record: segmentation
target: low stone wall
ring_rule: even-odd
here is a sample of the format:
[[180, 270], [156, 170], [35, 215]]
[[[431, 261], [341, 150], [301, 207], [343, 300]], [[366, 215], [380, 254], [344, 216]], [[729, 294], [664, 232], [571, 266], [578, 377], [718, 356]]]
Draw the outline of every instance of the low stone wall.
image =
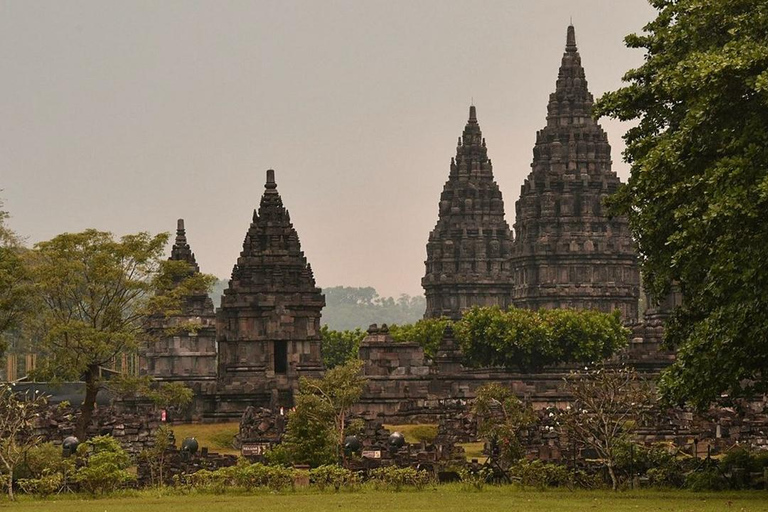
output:
[[[768, 396], [758, 400], [741, 403], [739, 408], [722, 407], [711, 409], [701, 415], [685, 409], [658, 409], [653, 411], [637, 429], [634, 436], [635, 442], [646, 445], [657, 443], [666, 443], [674, 445], [689, 454], [701, 457], [722, 453], [737, 445], [755, 450], [768, 450]], [[566, 461], [594, 457], [588, 450], [574, 445], [572, 441], [558, 433], [554, 408], [536, 410], [536, 422], [522, 433], [522, 442], [528, 458], [549, 461]], [[477, 424], [470, 410], [472, 404], [468, 403], [464, 410], [453, 410], [439, 417], [437, 441], [468, 442], [477, 440]]]
[[[132, 457], [136, 457], [142, 450], [153, 447], [155, 442], [154, 434], [158, 427], [162, 424], [160, 412], [146, 407], [137, 408], [129, 412], [125, 408], [109, 406], [100, 406], [93, 412], [93, 420], [87, 431], [87, 438], [102, 435], [110, 435], [117, 439], [121, 445]], [[79, 409], [68, 405], [60, 404], [55, 404], [47, 407], [38, 419], [35, 434], [40, 436], [43, 442], [52, 442], [60, 445], [64, 438], [74, 435], [77, 420], [80, 415]]]

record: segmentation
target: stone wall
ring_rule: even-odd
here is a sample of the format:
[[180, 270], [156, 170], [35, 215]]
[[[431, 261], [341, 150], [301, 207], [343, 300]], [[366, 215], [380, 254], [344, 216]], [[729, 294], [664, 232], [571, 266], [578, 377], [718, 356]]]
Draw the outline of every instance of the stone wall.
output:
[[[93, 412], [93, 420], [87, 431], [87, 438], [103, 435], [113, 436], [132, 457], [136, 457], [142, 450], [153, 447], [155, 443], [154, 433], [162, 424], [160, 412], [147, 407], [137, 408], [131, 411], [121, 407], [100, 406]], [[59, 404], [48, 406], [37, 420], [36, 434], [41, 437], [42, 442], [52, 442], [58, 445], [67, 437], [74, 435], [77, 419], [80, 415], [79, 409], [68, 405]]]
[[[536, 373], [522, 373], [492, 368], [472, 369], [461, 366], [461, 355], [451, 330], [446, 331], [434, 361], [426, 360], [422, 349], [417, 343], [400, 343], [393, 340], [385, 326], [372, 325], [360, 346], [359, 356], [364, 362], [364, 373], [367, 383], [360, 401], [355, 408], [355, 412], [371, 418], [381, 416], [394, 423], [434, 422], [446, 405], [475, 398], [477, 389], [486, 384], [495, 382], [511, 388], [518, 397], [529, 402], [537, 409], [566, 404], [570, 398], [564, 389], [564, 378], [572, 371], [577, 369], [577, 365], [562, 365], [546, 369]], [[658, 342], [647, 343], [641, 338], [633, 338], [626, 350], [615, 357], [608, 365], [631, 364], [647, 379], [653, 379], [674, 360], [671, 353], [662, 351]]]

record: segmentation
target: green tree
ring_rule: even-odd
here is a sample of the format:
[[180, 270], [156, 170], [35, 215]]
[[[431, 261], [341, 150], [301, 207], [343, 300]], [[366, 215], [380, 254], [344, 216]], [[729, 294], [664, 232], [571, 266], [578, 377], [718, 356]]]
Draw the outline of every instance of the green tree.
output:
[[32, 301], [31, 296], [32, 287], [24, 260], [25, 251], [18, 236], [7, 226], [8, 213], [1, 209], [3, 205], [0, 201], [0, 356], [2, 356], [7, 346], [6, 335], [19, 328], [25, 315], [29, 313]]
[[350, 360], [357, 359], [360, 343], [366, 337], [366, 332], [359, 328], [353, 330], [337, 331], [330, 329], [327, 324], [321, 327], [323, 361], [326, 369], [331, 369], [337, 366], [344, 364]]
[[438, 349], [447, 325], [452, 323], [450, 319], [442, 317], [443, 318], [435, 318], [423, 319], [411, 324], [396, 325], [396, 324], [389, 326], [390, 335], [397, 341], [402, 342], [414, 342], [419, 343], [424, 350], [426, 357], [434, 357]]
[[169, 234], [152, 236], [146, 233], [124, 236], [116, 240], [111, 233], [88, 230], [81, 233], [60, 235], [49, 241], [37, 244], [30, 254], [29, 272], [34, 283], [37, 308], [30, 328], [34, 330], [42, 354], [36, 376], [55, 381], [81, 380], [85, 382], [86, 392], [75, 434], [83, 440], [91, 420], [97, 395], [104, 383], [100, 369], [121, 353], [134, 353], [148, 337], [146, 330], [147, 320], [151, 315], [179, 313], [187, 295], [207, 290], [213, 278], [202, 274], [191, 274], [185, 262], [161, 260]]
[[590, 363], [608, 358], [627, 343], [630, 331], [623, 327], [619, 311], [609, 314], [591, 310], [532, 310], [511, 308], [505, 312], [497, 307], [485, 308], [475, 307], [464, 314], [460, 321], [453, 326], [468, 362], [474, 366], [493, 366], [519, 369], [523, 371], [537, 371], [544, 367], [565, 362]]
[[38, 444], [39, 438], [35, 434], [35, 421], [40, 411], [47, 403], [46, 396], [37, 394], [22, 394], [15, 392], [9, 385], [1, 385], [0, 390], [0, 461], [2, 468], [0, 474], [5, 473], [9, 499], [14, 500], [13, 485], [13, 476], [15, 467], [25, 460], [27, 453]]
[[635, 370], [631, 368], [596, 368], [571, 373], [566, 379], [566, 391], [572, 398], [567, 409], [559, 411], [558, 424], [561, 433], [565, 435], [574, 443], [594, 449], [599, 458], [607, 469], [614, 489], [619, 485], [616, 473], [617, 460], [622, 454], [621, 450], [629, 441], [644, 412], [650, 408], [653, 396], [649, 386], [639, 378]]
[[641, 35], [631, 34], [625, 40], [628, 47], [645, 50], [645, 64], [624, 74], [626, 86], [601, 97], [596, 113], [639, 123], [626, 134], [625, 160], [632, 165], [629, 181], [610, 201], [614, 212], [627, 215], [640, 252], [645, 283], [656, 297], [663, 297], [675, 283], [679, 285], [684, 300], [667, 326], [666, 341], [677, 350], [677, 362], [665, 373], [660, 386], [664, 396], [676, 403], [688, 402], [702, 408], [725, 392], [735, 397], [768, 390], [768, 270], [768, 42], [768, 4], [763, 0], [652, 0], [659, 13]]
[[507, 467], [516, 462], [525, 455], [521, 440], [521, 434], [534, 420], [533, 412], [520, 401], [510, 389], [495, 383], [489, 383], [478, 389], [472, 410], [478, 421], [478, 436], [499, 448], [499, 461]]
[[363, 362], [359, 360], [352, 360], [344, 364], [327, 371], [323, 379], [301, 379], [299, 393], [297, 397], [295, 410], [289, 415], [285, 443], [287, 449], [293, 456], [293, 461], [298, 462], [297, 457], [311, 458], [306, 454], [312, 454], [311, 459], [317, 465], [330, 462], [327, 457], [331, 452], [337, 461], [343, 453], [342, 448], [347, 425], [347, 417], [351, 407], [360, 399], [365, 381], [361, 374]]

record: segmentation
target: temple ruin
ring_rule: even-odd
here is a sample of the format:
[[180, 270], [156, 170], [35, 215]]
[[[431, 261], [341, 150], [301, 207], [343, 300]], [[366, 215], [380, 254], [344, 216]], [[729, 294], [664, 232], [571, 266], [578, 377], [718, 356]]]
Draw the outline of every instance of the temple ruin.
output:
[[520, 197], [515, 206], [514, 240], [505, 220], [501, 193], [494, 181], [490, 162], [473, 107], [440, 201], [438, 224], [430, 234], [427, 246], [426, 274], [422, 281], [427, 299], [426, 318], [445, 316], [454, 319], [473, 306], [497, 305], [530, 308], [592, 308], [604, 311], [620, 310], [627, 324], [637, 320], [640, 288], [637, 260], [626, 217], [609, 217], [604, 208], [604, 199], [617, 190], [620, 180], [611, 169], [611, 155], [606, 133], [592, 117], [593, 97], [589, 90], [576, 44], [574, 26], [568, 26], [565, 49], [554, 92], [550, 95], [545, 127], [536, 134], [531, 172], [522, 185]]

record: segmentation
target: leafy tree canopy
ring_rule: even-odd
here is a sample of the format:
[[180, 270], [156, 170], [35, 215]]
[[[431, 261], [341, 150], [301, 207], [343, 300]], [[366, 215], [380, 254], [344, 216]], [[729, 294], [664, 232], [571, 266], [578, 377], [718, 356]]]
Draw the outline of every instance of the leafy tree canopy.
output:
[[627, 215], [641, 255], [645, 283], [656, 297], [663, 297], [674, 283], [679, 284], [684, 302], [667, 326], [666, 339], [677, 351], [677, 361], [663, 377], [661, 387], [663, 395], [674, 403], [688, 402], [701, 408], [725, 393], [737, 396], [768, 390], [768, 260], [768, 4], [763, 0], [652, 0], [659, 13], [641, 35], [631, 34], [625, 40], [628, 47], [645, 50], [645, 64], [625, 74], [626, 86], [601, 97], [596, 113], [639, 123], [627, 132], [625, 158], [631, 165], [631, 179], [610, 201], [614, 212]]
[[464, 314], [460, 321], [454, 324], [454, 330], [460, 342], [468, 363], [473, 366], [493, 366], [519, 369], [523, 371], [535, 371], [547, 366], [565, 362], [590, 363], [608, 358], [628, 342], [629, 330], [624, 327], [618, 310], [611, 314], [590, 310], [547, 309], [533, 310], [511, 308], [505, 311], [495, 307], [485, 308], [475, 307]]
[[347, 427], [347, 418], [350, 408], [360, 399], [365, 381], [361, 374], [363, 363], [359, 360], [352, 360], [326, 372], [322, 379], [301, 379], [299, 393], [297, 397], [295, 410], [290, 413], [283, 445], [293, 463], [305, 463], [315, 466], [337, 462], [342, 454], [343, 441]]
[[3, 205], [0, 200], [0, 357], [7, 347], [6, 337], [19, 328], [22, 320], [31, 308], [31, 285], [24, 261], [24, 255], [25, 251], [18, 236], [7, 226], [8, 213], [2, 209]]
[[366, 332], [359, 328], [353, 330], [337, 331], [330, 329], [327, 324], [321, 327], [323, 361], [326, 369], [331, 369], [352, 360], [357, 359], [360, 343], [366, 337]]
[[124, 236], [116, 240], [111, 233], [89, 230], [80, 233], [60, 235], [49, 241], [38, 243], [29, 254], [29, 272], [33, 282], [36, 303], [35, 314], [27, 326], [37, 341], [41, 359], [35, 376], [53, 381], [82, 380], [86, 383], [86, 397], [82, 405], [77, 434], [82, 440], [90, 420], [96, 396], [102, 386], [101, 367], [122, 353], [135, 351], [148, 337], [146, 330], [148, 319], [154, 315], [178, 313], [186, 296], [192, 293], [204, 293], [213, 280], [210, 276], [190, 273], [187, 263], [175, 261], [163, 261], [164, 248], [168, 240], [168, 233], [152, 236], [146, 233]]
[[390, 334], [396, 341], [403, 342], [416, 342], [420, 344], [424, 350], [425, 355], [430, 358], [435, 356], [447, 325], [451, 324], [451, 320], [446, 318], [430, 318], [428, 319], [422, 319], [412, 324], [399, 325], [395, 324], [389, 326]]
[[493, 451], [498, 449], [498, 453], [491, 454], [506, 467], [522, 458], [525, 454], [521, 439], [521, 435], [528, 426], [533, 423], [535, 418], [532, 410], [520, 401], [511, 389], [496, 383], [489, 383], [478, 389], [472, 410], [478, 421], [478, 436], [491, 443]]

